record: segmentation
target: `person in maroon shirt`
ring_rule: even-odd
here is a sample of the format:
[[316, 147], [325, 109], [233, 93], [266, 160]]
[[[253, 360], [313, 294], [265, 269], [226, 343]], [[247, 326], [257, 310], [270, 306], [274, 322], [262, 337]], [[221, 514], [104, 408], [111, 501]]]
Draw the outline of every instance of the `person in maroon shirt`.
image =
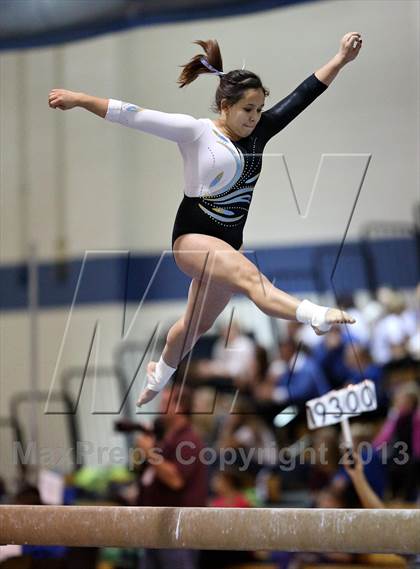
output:
[[[137, 437], [137, 446], [147, 460], [147, 465], [141, 476], [139, 486], [139, 506], [162, 506], [193, 507], [205, 506], [208, 498], [208, 476], [207, 467], [200, 458], [200, 452], [205, 446], [191, 424], [192, 393], [188, 388], [176, 385], [163, 391], [160, 403], [160, 410], [165, 433], [160, 441], [149, 435], [142, 434]], [[198, 560], [198, 552], [190, 550], [154, 550], [148, 549], [140, 561], [139, 569], [175, 569], [180, 566], [184, 569], [196, 569]]]

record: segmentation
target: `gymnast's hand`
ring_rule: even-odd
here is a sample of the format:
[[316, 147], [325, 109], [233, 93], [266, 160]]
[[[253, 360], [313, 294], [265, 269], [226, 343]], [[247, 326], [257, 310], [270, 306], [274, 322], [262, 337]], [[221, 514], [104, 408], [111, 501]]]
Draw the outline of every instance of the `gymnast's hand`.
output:
[[57, 108], [63, 110], [68, 110], [78, 106], [80, 98], [80, 93], [70, 91], [62, 89], [54, 89], [49, 93], [49, 97], [48, 101], [51, 108]]
[[339, 55], [343, 65], [355, 59], [359, 53], [362, 45], [362, 41], [361, 34], [356, 32], [349, 32], [342, 37], [340, 44]]

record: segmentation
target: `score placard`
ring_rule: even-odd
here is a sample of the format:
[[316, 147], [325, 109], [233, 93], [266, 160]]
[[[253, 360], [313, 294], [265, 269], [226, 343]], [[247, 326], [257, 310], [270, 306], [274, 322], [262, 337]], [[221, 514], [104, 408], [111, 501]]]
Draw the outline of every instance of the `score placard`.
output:
[[333, 390], [318, 398], [312, 399], [306, 402], [307, 418], [308, 428], [314, 429], [339, 423], [344, 419], [360, 415], [362, 413], [375, 410], [377, 407], [377, 402], [375, 386], [371, 380], [366, 380], [357, 384], [351, 385], [339, 390]]

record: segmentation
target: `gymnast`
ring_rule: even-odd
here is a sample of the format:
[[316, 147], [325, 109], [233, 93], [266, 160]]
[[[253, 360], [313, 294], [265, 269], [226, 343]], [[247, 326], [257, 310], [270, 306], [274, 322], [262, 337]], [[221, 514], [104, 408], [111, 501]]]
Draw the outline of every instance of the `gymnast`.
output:
[[136, 405], [141, 406], [154, 398], [163, 388], [175, 372], [181, 360], [192, 349], [199, 337], [209, 330], [234, 293], [244, 293], [261, 311], [270, 316], [310, 324], [318, 335], [326, 333], [333, 324], [351, 324], [356, 321], [344, 311], [314, 304], [307, 299], [300, 300], [275, 287], [242, 252], [243, 232], [254, 188], [261, 171], [263, 150], [268, 141], [284, 128], [322, 93], [326, 90], [343, 66], [357, 57], [362, 45], [361, 35], [355, 31], [343, 35], [337, 54], [326, 64], [308, 77], [291, 93], [268, 110], [263, 111], [265, 97], [270, 93], [255, 73], [241, 68], [224, 73], [219, 45], [216, 40], [196, 41], [206, 53], [196, 55], [184, 66], [177, 83], [182, 88], [204, 73], [214, 74], [219, 81], [215, 96], [214, 109], [219, 115], [216, 120], [163, 112], [112, 99], [105, 99], [62, 89], [53, 89], [49, 95], [49, 107], [66, 111], [78, 106], [108, 120], [176, 142], [183, 158], [185, 182], [184, 195], [176, 216], [172, 238], [172, 249], [176, 264], [191, 280], [185, 314], [170, 328], [162, 354], [158, 362], [149, 362], [147, 368], [147, 383]]

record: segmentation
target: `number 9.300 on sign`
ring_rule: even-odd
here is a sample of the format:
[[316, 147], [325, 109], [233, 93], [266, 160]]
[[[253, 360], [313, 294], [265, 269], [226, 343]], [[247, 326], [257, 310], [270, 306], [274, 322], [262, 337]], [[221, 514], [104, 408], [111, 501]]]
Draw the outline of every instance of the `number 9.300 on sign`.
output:
[[349, 418], [360, 415], [362, 413], [372, 411], [377, 408], [377, 403], [375, 387], [374, 383], [370, 380], [366, 380], [357, 384], [351, 385], [339, 390], [333, 390], [318, 398], [312, 399], [306, 402], [307, 418], [309, 428], [314, 429], [335, 424], [340, 422], [345, 418]]

